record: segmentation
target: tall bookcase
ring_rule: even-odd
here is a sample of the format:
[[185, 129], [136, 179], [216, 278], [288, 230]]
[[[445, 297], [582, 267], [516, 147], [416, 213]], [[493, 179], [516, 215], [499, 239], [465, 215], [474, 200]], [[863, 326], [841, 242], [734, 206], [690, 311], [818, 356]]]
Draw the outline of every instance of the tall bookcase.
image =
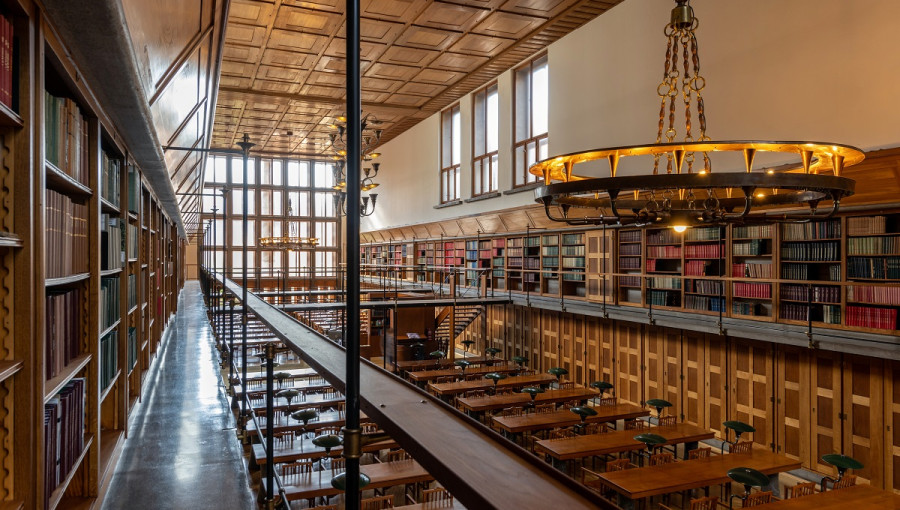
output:
[[[183, 282], [182, 262], [184, 246], [172, 224], [157, 207], [155, 195], [145, 183], [125, 144], [79, 72], [68, 51], [41, 14], [38, 6], [28, 1], [0, 0], [0, 215], [0, 409], [0, 468], [5, 473], [0, 484], [0, 509], [90, 508], [102, 494], [125, 440], [129, 414], [140, 397], [142, 384], [175, 306], [177, 292]], [[156, 264], [162, 269], [155, 284], [161, 295], [155, 329], [148, 326], [150, 283], [142, 278], [141, 260], [147, 259], [150, 239], [141, 239], [140, 229], [149, 208], [156, 211], [158, 228], [164, 232]]]

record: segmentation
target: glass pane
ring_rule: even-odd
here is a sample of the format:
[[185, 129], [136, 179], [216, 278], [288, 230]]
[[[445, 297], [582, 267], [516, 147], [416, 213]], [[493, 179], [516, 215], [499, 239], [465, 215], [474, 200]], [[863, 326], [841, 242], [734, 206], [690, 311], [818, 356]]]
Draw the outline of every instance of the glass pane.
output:
[[452, 164], [455, 165], [460, 164], [461, 160], [461, 116], [459, 108], [457, 107], [453, 109], [452, 118]]
[[224, 223], [222, 219], [218, 219], [214, 221], [215, 228], [215, 245], [224, 246]]
[[546, 56], [534, 62], [532, 78], [532, 115], [533, 117], [532, 136], [536, 136], [548, 132], [549, 96], [549, 74], [548, 69], [547, 58]]
[[441, 166], [443, 169], [452, 165], [452, 158], [451, 154], [452, 142], [451, 136], [452, 128], [452, 124], [451, 120], [452, 112], [451, 110], [447, 110], [441, 113]]
[[296, 161], [288, 161], [287, 166], [287, 180], [288, 186], [295, 187], [310, 187], [309, 163], [305, 161], [300, 162]]
[[280, 237], [284, 234], [282, 234], [282, 230], [283, 222], [281, 221], [275, 221], [273, 222], [272, 231], [272, 235], [276, 237]]
[[242, 253], [239, 249], [238, 251], [232, 251], [232, 269], [243, 269], [243, 262]]
[[[243, 184], [243, 173], [242, 158], [236, 158], [232, 161], [232, 165], [231, 169], [232, 171], [231, 182], [234, 184]], [[248, 183], [250, 182], [248, 178]]]
[[530, 109], [531, 101], [529, 96], [530, 68], [527, 66], [516, 71], [515, 78], [515, 142], [524, 140], [530, 138]]
[[515, 185], [520, 185], [526, 182], [523, 169], [525, 164], [525, 146], [516, 146], [514, 153], [514, 165]]
[[458, 166], [453, 170], [454, 176], [454, 180], [452, 196], [453, 199], [459, 199], [460, 195], [460, 170]]
[[248, 161], [247, 184], [256, 184], [256, 158], [251, 157]]
[[333, 165], [329, 163], [317, 162], [315, 164], [315, 178], [314, 183], [317, 188], [332, 188], [334, 185]]
[[260, 251], [260, 267], [265, 268], [270, 268], [272, 260], [272, 251]]
[[248, 235], [247, 239], [246, 246], [256, 246], [255, 222], [251, 220], [252, 221], [248, 221], [247, 228], [248, 226]]
[[232, 223], [232, 239], [231, 237], [232, 246], [236, 247], [240, 247], [243, 243], [243, 239], [242, 220], [233, 220]]
[[261, 203], [260, 214], [263, 215], [272, 215], [272, 190], [260, 190]]
[[218, 190], [214, 188], [204, 188], [203, 193], [207, 194], [202, 197], [202, 212], [207, 213], [211, 213], [213, 208], [216, 207], [218, 208], [220, 213], [222, 208], [222, 200], [217, 196], [213, 196], [207, 195], [215, 193], [218, 194]]
[[485, 148], [486, 144], [486, 106], [485, 101], [487, 91], [483, 90], [475, 94], [473, 105], [473, 113], [474, 135], [473, 152], [474, 156], [478, 156], [482, 155], [486, 152]]
[[498, 155], [493, 155], [491, 158], [491, 170], [490, 185], [489, 187], [490, 191], [497, 191], [499, 188], [498, 170], [499, 166], [498, 161]]
[[482, 175], [484, 159], [479, 159], [474, 162], [473, 177], [473, 195], [479, 195], [482, 193], [482, 189], [483, 173]]
[[543, 160], [548, 158], [548, 138], [543, 138], [538, 141], [539, 150], [538, 151], [538, 160]]
[[227, 157], [220, 157], [215, 157], [215, 181], [219, 183], [227, 183]]
[[215, 156], [209, 156], [206, 162], [204, 180], [205, 183], [212, 183], [216, 182], [216, 178], [215, 169], [216, 160]]
[[260, 160], [261, 184], [266, 185], [272, 185], [272, 160], [270, 159], [264, 158]]
[[260, 230], [260, 237], [273, 237], [272, 230], [272, 220], [263, 220], [260, 223], [261, 232]]
[[243, 210], [243, 193], [239, 190], [233, 190], [229, 196], [232, 206], [231, 214], [241, 215]]
[[272, 185], [279, 186], [283, 185], [283, 163], [281, 159], [273, 161], [272, 172]]
[[280, 270], [282, 267], [282, 252], [278, 251], [272, 253], [272, 265], [273, 269]]
[[272, 205], [273, 215], [280, 216], [284, 215], [284, 210], [282, 204], [282, 191], [273, 190], [272, 195]]
[[488, 90], [486, 110], [486, 148], [485, 152], [492, 152], [498, 150], [499, 136], [499, 98], [496, 84]]

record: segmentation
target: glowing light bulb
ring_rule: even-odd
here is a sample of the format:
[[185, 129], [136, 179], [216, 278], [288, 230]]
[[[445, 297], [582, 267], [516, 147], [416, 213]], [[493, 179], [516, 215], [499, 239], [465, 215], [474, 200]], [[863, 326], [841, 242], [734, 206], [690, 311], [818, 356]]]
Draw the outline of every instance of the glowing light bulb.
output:
[[764, 193], [760, 192], [758, 193], [757, 193], [756, 197], [758, 198], [762, 198], [764, 197]]
[[682, 233], [685, 232], [688, 227], [685, 225], [675, 225], [671, 227], [674, 229], [673, 230], [678, 233]]

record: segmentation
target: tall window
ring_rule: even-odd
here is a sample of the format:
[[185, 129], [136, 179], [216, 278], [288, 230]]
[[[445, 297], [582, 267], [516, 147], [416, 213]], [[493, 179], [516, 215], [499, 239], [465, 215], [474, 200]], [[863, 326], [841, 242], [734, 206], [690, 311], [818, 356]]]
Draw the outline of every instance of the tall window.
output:
[[460, 177], [461, 143], [461, 120], [459, 104], [443, 111], [441, 115], [441, 171], [440, 175], [441, 183], [441, 204], [460, 199], [459, 189]]
[[548, 130], [549, 96], [548, 62], [547, 55], [543, 55], [518, 68], [515, 73], [515, 109], [514, 177], [514, 186], [522, 186], [536, 181], [537, 177], [528, 173], [528, 168], [538, 161], [548, 157]]
[[497, 85], [493, 84], [475, 94], [473, 109], [474, 127], [473, 167], [472, 196], [498, 191], [498, 181], [499, 99]]

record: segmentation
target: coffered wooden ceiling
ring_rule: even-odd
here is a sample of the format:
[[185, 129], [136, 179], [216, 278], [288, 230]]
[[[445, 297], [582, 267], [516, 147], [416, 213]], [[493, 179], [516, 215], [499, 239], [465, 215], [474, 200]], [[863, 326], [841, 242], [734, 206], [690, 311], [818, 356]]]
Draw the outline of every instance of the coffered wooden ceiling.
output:
[[[381, 123], [383, 143], [484, 84], [616, 4], [622, 0], [362, 0], [361, 9], [362, 102], [364, 114], [373, 114]], [[276, 154], [329, 155], [327, 147], [334, 117], [345, 112], [345, 0], [232, 0], [230, 8], [211, 147], [230, 148], [246, 132], [257, 145], [253, 151]]]

